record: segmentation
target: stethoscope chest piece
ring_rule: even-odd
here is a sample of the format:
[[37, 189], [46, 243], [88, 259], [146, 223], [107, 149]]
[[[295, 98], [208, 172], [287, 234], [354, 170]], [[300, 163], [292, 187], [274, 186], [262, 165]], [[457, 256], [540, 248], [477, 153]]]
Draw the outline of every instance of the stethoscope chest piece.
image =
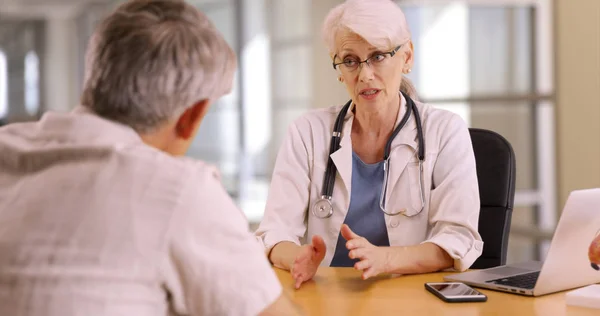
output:
[[327, 218], [331, 216], [333, 212], [333, 207], [331, 199], [325, 196], [323, 196], [315, 202], [313, 205], [312, 209], [313, 215], [314, 215], [319, 218]]

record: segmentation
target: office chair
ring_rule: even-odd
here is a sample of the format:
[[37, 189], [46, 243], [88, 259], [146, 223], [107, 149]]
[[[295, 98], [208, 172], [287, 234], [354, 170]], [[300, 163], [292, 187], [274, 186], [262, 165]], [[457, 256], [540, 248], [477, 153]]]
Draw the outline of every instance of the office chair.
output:
[[471, 268], [476, 269], [488, 268], [506, 264], [506, 259], [508, 247], [508, 241], [515, 194], [516, 162], [515, 154], [509, 142], [502, 136], [489, 130], [470, 128], [469, 130], [475, 156], [481, 207], [478, 229], [484, 243], [482, 255], [475, 261]]

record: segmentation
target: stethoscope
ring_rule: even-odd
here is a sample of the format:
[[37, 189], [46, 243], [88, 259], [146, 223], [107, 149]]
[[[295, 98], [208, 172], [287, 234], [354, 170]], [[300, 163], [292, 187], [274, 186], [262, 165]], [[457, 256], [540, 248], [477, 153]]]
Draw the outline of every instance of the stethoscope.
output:
[[[417, 108], [413, 100], [405, 94], [402, 93], [406, 101], [407, 108], [406, 112], [388, 140], [385, 147], [383, 162], [384, 176], [382, 190], [379, 205], [382, 212], [390, 216], [395, 216], [401, 214], [405, 214], [405, 209], [395, 213], [387, 213], [385, 203], [387, 191], [387, 185], [389, 173], [391, 144], [393, 140], [408, 121], [412, 111], [414, 114], [417, 128], [419, 169], [419, 180], [421, 204], [421, 208], [419, 211], [423, 210], [425, 203], [423, 173], [423, 164], [425, 157], [425, 146], [420, 116]], [[322, 219], [330, 217], [333, 213], [332, 196], [337, 170], [331, 155], [340, 148], [341, 134], [345, 117], [349, 108], [353, 100], [349, 100], [344, 106], [336, 118], [330, 143], [329, 157], [326, 169], [320, 198], [313, 204], [312, 211], [315, 216]]]

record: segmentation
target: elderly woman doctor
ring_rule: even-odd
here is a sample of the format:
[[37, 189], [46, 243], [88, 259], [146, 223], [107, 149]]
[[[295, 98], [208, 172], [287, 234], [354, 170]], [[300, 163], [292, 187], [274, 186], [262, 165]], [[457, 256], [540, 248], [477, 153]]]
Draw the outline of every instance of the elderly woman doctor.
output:
[[418, 102], [411, 84], [403, 75], [411, 70], [414, 55], [408, 27], [403, 12], [390, 0], [349, 0], [331, 10], [325, 20], [323, 32], [339, 81], [345, 84], [351, 100], [345, 105], [312, 111], [295, 121], [290, 127], [277, 157], [264, 216], [257, 233], [264, 243], [269, 260], [277, 267], [290, 270], [297, 287], [314, 276], [319, 265], [351, 267], [362, 271], [364, 279], [383, 273], [411, 274], [431, 272], [449, 268], [465, 270], [480, 256], [483, 244], [477, 229], [480, 204], [474, 157], [467, 126], [457, 115]]

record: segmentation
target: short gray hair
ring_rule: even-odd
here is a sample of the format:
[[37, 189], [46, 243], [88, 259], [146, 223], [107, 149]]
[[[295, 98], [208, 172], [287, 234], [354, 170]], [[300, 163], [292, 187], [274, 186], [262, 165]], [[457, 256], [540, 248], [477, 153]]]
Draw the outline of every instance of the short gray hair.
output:
[[86, 73], [81, 103], [103, 117], [130, 126], [140, 133], [148, 132], [179, 115], [199, 101], [216, 99], [231, 91], [236, 64], [235, 53], [207, 17], [196, 8], [182, 0], [131, 0], [120, 6], [100, 23], [92, 36], [86, 57]]

